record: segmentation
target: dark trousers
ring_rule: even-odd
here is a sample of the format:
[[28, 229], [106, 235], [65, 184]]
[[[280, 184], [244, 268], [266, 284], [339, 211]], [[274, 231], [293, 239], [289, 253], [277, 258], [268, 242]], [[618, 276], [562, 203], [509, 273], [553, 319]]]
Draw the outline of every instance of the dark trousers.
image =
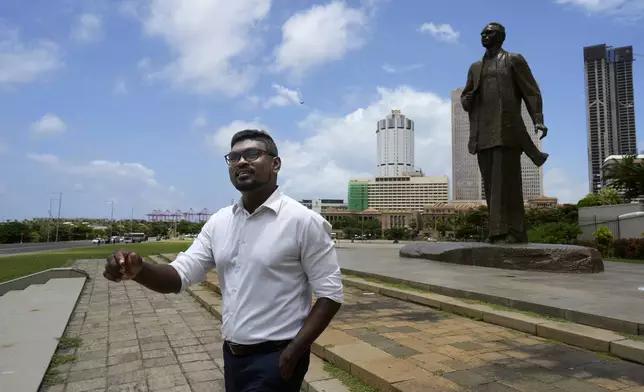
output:
[[279, 360], [282, 350], [266, 353], [241, 356], [236, 356], [231, 353], [226, 343], [224, 343], [223, 353], [224, 357], [224, 373], [226, 392], [299, 392], [305, 375], [308, 370], [310, 359], [310, 352], [306, 352], [299, 361], [290, 380], [286, 382], [282, 380], [279, 370]]
[[486, 200], [488, 206], [489, 226], [489, 237], [498, 238], [510, 235], [521, 242], [527, 241], [527, 221], [525, 213], [522, 188], [521, 164], [520, 159], [522, 151], [518, 149], [505, 147], [494, 147], [477, 152], [479, 166], [483, 181]]

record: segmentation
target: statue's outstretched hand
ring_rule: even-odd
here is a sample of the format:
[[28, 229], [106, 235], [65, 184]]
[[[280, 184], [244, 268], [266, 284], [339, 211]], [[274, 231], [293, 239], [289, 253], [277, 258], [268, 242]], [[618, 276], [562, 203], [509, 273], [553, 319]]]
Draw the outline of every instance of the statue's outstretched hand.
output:
[[535, 133], [538, 133], [540, 130], [542, 133], [540, 140], [546, 137], [548, 133], [548, 128], [543, 124], [536, 124], [535, 127]]

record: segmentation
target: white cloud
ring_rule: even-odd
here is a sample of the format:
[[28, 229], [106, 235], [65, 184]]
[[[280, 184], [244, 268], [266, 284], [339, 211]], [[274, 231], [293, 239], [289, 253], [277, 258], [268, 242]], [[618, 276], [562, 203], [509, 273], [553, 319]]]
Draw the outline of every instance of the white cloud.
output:
[[[415, 121], [416, 166], [421, 168], [429, 175], [442, 175], [451, 173], [451, 106], [449, 98], [443, 98], [431, 92], [419, 91], [407, 86], [401, 86], [397, 88], [377, 88], [377, 97], [366, 107], [356, 109], [342, 116], [330, 116], [317, 112], [311, 114], [298, 125], [309, 136], [302, 140], [276, 140], [283, 163], [280, 179], [282, 186], [291, 196], [308, 198], [327, 197], [346, 198], [347, 183], [350, 178], [359, 177], [372, 177], [376, 172], [376, 139], [375, 130], [377, 121], [390, 114], [392, 109], [400, 109], [406, 116]], [[267, 128], [256, 122], [236, 121], [219, 129], [211, 138], [227, 150], [233, 133], [245, 128]]]
[[51, 154], [43, 154], [27, 153], [27, 158], [36, 162], [48, 165], [57, 165], [61, 162], [58, 156]]
[[299, 78], [307, 71], [315, 66], [341, 59], [347, 52], [360, 48], [365, 42], [364, 36], [368, 19], [367, 9], [350, 8], [342, 1], [334, 1], [326, 5], [315, 5], [308, 10], [299, 12], [290, 17], [282, 27], [282, 42], [275, 51], [276, 60], [275, 65], [276, 70], [291, 73], [294, 77]]
[[589, 185], [587, 180], [584, 176], [574, 175], [561, 168], [550, 168], [544, 174], [544, 191], [545, 195], [559, 198], [559, 203], [570, 203], [575, 204], [589, 192]]
[[418, 64], [414, 64], [399, 66], [395, 66], [388, 64], [384, 64], [382, 67], [385, 72], [390, 73], [400, 73], [407, 72], [419, 69], [423, 67], [425, 65], [421, 64], [417, 63]]
[[53, 114], [45, 114], [41, 119], [31, 124], [30, 129], [32, 136], [39, 137], [50, 137], [59, 135], [65, 132], [68, 126], [57, 116]]
[[85, 43], [98, 41], [103, 37], [102, 27], [102, 21], [100, 16], [94, 14], [86, 13], [80, 16], [73, 27], [70, 36], [76, 41]]
[[113, 95], [124, 95], [128, 92], [126, 83], [122, 80], [117, 80], [114, 85], [112, 91]]
[[[184, 193], [175, 187], [164, 186], [159, 183], [154, 170], [138, 162], [125, 162], [102, 160], [95, 160], [87, 162], [71, 162], [51, 154], [31, 154], [26, 154], [27, 159], [37, 162], [63, 179], [71, 181], [69, 185], [72, 190], [77, 192], [81, 191], [86, 197], [96, 201], [111, 199], [128, 206], [126, 214], [130, 214], [130, 205], [141, 211], [159, 208], [175, 208], [183, 204]], [[119, 213], [115, 207], [115, 214], [123, 214], [122, 209]]]
[[450, 24], [441, 24], [437, 25], [431, 22], [429, 23], [425, 23], [419, 27], [419, 31], [422, 33], [429, 33], [435, 38], [440, 41], [451, 43], [457, 42], [459, 37], [460, 37], [460, 33], [454, 30]]
[[236, 96], [248, 90], [255, 82], [257, 70], [253, 62], [260, 37], [258, 33], [258, 24], [267, 17], [270, 9], [270, 0], [193, 0], [189, 1], [173, 0], [141, 0], [142, 6], [135, 10], [130, 3], [126, 9], [127, 13], [135, 13], [142, 21], [144, 30], [149, 36], [161, 38], [167, 45], [175, 58], [160, 70], [150, 73], [149, 77], [170, 81], [176, 87], [199, 93], [219, 92], [229, 96]]
[[301, 96], [299, 91], [289, 89], [283, 86], [277, 84], [273, 84], [272, 87], [276, 90], [276, 94], [269, 98], [267, 100], [264, 104], [264, 108], [269, 108], [274, 106], [281, 107], [293, 105], [299, 105], [302, 100]]
[[191, 126], [193, 127], [191, 128], [202, 128], [206, 126], [207, 126], [208, 123], [206, 117], [202, 114], [198, 114], [193, 121]]
[[110, 181], [115, 180], [122, 181], [127, 180], [145, 184], [150, 186], [154, 186], [158, 185], [155, 172], [151, 169], [140, 163], [133, 162], [133, 163], [126, 162], [122, 163], [118, 161], [95, 160], [85, 163], [74, 163], [65, 161], [53, 154], [43, 154], [27, 153], [27, 158], [36, 162], [44, 164], [49, 168], [67, 176], [75, 176], [84, 177], [90, 179]]
[[20, 40], [17, 30], [10, 29], [0, 23], [0, 85], [11, 85], [32, 82], [40, 77], [63, 67], [61, 56], [58, 45], [48, 40], [41, 40], [33, 43], [27, 44]]
[[269, 132], [269, 128], [257, 120], [251, 121], [234, 120], [227, 125], [221, 127], [215, 132], [207, 136], [208, 144], [213, 147], [217, 153], [227, 153], [230, 149], [230, 142], [234, 134], [245, 129], [257, 129]]
[[145, 70], [150, 68], [151, 62], [149, 58], [141, 58], [137, 63], [137, 65], [136, 65], [139, 70]]
[[644, 17], [644, 1], [640, 0], [555, 0], [556, 3], [562, 5], [567, 6], [567, 5], [582, 9], [589, 14], [604, 14], [622, 17], [628, 19], [639, 19]]

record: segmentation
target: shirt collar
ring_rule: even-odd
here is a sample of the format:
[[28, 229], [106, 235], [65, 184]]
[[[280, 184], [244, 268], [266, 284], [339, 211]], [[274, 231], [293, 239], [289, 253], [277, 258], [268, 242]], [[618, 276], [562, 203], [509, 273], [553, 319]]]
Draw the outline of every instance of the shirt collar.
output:
[[[283, 200], [283, 194], [278, 187], [269, 197], [264, 203], [257, 208], [256, 212], [263, 210], [267, 208], [273, 210], [277, 215], [281, 208]], [[244, 211], [243, 202], [241, 196], [238, 201], [233, 205], [233, 214], [237, 213], [239, 210]]]

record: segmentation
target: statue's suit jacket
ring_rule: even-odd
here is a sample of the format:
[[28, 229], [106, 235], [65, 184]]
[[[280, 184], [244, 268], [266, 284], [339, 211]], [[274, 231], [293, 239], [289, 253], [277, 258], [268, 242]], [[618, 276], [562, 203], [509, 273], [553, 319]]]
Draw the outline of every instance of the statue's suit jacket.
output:
[[[524, 101], [534, 124], [543, 124], [542, 96], [538, 85], [524, 57], [520, 54], [507, 52], [501, 49], [498, 55], [497, 66], [497, 81], [500, 94], [496, 99], [500, 100], [501, 113], [499, 118], [492, 119], [496, 129], [490, 130], [480, 126], [479, 119], [483, 116], [495, 115], [497, 118], [500, 114], [482, 113], [478, 109], [481, 97], [480, 90], [481, 76], [483, 68], [483, 60], [479, 60], [470, 66], [466, 83], [461, 96], [461, 102], [464, 110], [469, 113], [470, 127], [470, 138], [477, 140], [477, 151], [481, 149], [499, 146], [521, 148], [521, 132], [527, 132], [524, 122], [521, 116], [521, 101]], [[470, 106], [465, 98], [467, 93], [472, 93], [473, 98]]]

